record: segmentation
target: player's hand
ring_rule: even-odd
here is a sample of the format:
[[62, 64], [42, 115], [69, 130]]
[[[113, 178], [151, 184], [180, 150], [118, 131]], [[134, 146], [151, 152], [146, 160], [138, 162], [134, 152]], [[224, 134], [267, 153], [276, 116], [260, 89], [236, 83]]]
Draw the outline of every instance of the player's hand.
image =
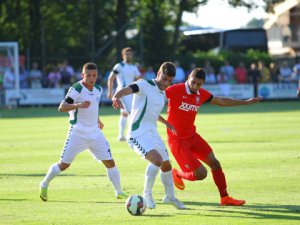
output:
[[176, 130], [171, 124], [167, 123], [166, 124], [167, 128], [175, 135], [177, 135], [177, 131]]
[[91, 102], [89, 101], [83, 101], [85, 102], [78, 103], [78, 108], [88, 108], [90, 106]]
[[104, 127], [104, 124], [99, 120], [98, 122], [100, 130], [101, 128], [101, 131]]
[[122, 108], [123, 109], [124, 108], [122, 103], [120, 99], [113, 97], [112, 100], [112, 105], [114, 109]]
[[255, 98], [251, 98], [247, 100], [246, 101], [250, 104], [251, 104], [260, 102], [264, 99], [260, 97], [253, 97]]

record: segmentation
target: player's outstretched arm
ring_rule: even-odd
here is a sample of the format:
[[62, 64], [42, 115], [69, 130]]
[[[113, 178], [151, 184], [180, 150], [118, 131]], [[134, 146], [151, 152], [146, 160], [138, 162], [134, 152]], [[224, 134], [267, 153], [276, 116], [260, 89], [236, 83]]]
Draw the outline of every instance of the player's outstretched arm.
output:
[[88, 108], [90, 105], [91, 104], [90, 101], [86, 101], [79, 103], [72, 103], [72, 104], [65, 102], [67, 101], [62, 101], [59, 106], [58, 109], [59, 112], [66, 112], [80, 108]]
[[117, 74], [116, 74], [113, 72], [111, 72], [108, 78], [107, 85], [107, 98], [112, 99], [113, 93], [112, 94], [113, 90], [114, 79], [115, 80]]
[[229, 98], [221, 97], [217, 97], [215, 95], [211, 101], [211, 104], [221, 106], [231, 106], [248, 105], [253, 104], [262, 101], [262, 98], [259, 97], [251, 98], [247, 100], [241, 100]]
[[165, 125], [166, 125], [166, 126], [173, 134], [177, 135], [176, 129], [172, 126], [174, 125], [172, 125], [166, 121], [163, 117], [159, 115], [158, 121]]
[[116, 92], [112, 98], [112, 107], [113, 105], [114, 109], [123, 108], [123, 107], [122, 103], [120, 99], [125, 96], [128, 95], [132, 94], [133, 93], [133, 89], [129, 86], [127, 87], [126, 87]]

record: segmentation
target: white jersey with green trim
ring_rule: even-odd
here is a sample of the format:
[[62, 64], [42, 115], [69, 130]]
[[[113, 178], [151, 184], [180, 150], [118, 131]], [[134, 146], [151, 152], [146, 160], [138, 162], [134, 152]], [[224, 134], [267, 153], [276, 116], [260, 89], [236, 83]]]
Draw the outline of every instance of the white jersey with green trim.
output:
[[135, 65], [126, 63], [124, 62], [119, 62], [121, 63], [117, 63], [113, 68], [113, 72], [118, 75], [116, 76], [117, 86], [117, 91], [129, 85], [134, 81], [136, 77], [140, 76], [140, 73], [138, 69]]
[[85, 132], [89, 132], [96, 129], [99, 129], [98, 124], [99, 103], [100, 103], [101, 96], [103, 89], [98, 85], [94, 85], [93, 90], [89, 90], [83, 85], [81, 80], [73, 85], [69, 90], [67, 94], [66, 93], [66, 98], [71, 97], [74, 101], [74, 103], [78, 103], [86, 101], [90, 101], [91, 105], [87, 108], [77, 108], [79, 109], [69, 111], [70, 118], [70, 122], [76, 130], [79, 130]]
[[152, 80], [140, 80], [134, 83], [139, 86], [139, 91], [133, 94], [133, 99], [130, 118], [128, 137], [138, 137], [148, 132], [157, 132], [157, 121], [160, 114], [165, 104], [166, 99], [165, 92], [160, 90], [156, 83], [154, 79]]

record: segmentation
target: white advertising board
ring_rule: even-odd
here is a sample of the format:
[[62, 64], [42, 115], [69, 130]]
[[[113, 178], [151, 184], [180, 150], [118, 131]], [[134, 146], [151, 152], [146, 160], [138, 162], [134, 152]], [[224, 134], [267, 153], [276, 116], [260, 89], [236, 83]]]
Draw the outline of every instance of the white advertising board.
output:
[[221, 96], [240, 99], [245, 99], [252, 98], [254, 95], [254, 90], [253, 85], [247, 84], [243, 85], [231, 84], [219, 84], [217, 85], [204, 85], [204, 87], [203, 88], [207, 90], [216, 96]]
[[[60, 88], [45, 88], [41, 89], [20, 89], [20, 95], [19, 104], [22, 105], [44, 105], [59, 104], [64, 98], [64, 89]], [[5, 104], [8, 105], [16, 105], [17, 103], [16, 93], [15, 90], [6, 90], [5, 93]]]
[[276, 84], [270, 83], [266, 83], [268, 84], [259, 84], [258, 89], [259, 96], [263, 97], [265, 99], [289, 99], [298, 98], [297, 95], [297, 91], [298, 85], [295, 83], [280, 83]]

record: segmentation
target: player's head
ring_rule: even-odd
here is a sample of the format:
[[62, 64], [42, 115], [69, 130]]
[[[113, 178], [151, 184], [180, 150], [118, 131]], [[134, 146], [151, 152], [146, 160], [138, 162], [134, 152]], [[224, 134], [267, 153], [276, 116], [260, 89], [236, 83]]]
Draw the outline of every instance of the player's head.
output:
[[96, 82], [98, 74], [97, 69], [97, 65], [95, 63], [89, 62], [85, 64], [84, 63], [82, 70], [82, 78], [85, 83], [89, 86], [94, 86]]
[[158, 72], [157, 73], [156, 82], [157, 82], [159, 87], [161, 90], [165, 90], [168, 86], [170, 86], [175, 76], [176, 72], [176, 65], [171, 62], [164, 62], [160, 67]]
[[204, 83], [206, 78], [206, 74], [204, 70], [201, 68], [196, 68], [192, 70], [192, 71], [188, 77], [188, 78], [187, 82], [191, 92], [194, 93], [195, 93], [201, 88]]
[[122, 50], [122, 58], [124, 61], [129, 63], [132, 62], [133, 54], [132, 48], [131, 47], [127, 47], [123, 49]]

